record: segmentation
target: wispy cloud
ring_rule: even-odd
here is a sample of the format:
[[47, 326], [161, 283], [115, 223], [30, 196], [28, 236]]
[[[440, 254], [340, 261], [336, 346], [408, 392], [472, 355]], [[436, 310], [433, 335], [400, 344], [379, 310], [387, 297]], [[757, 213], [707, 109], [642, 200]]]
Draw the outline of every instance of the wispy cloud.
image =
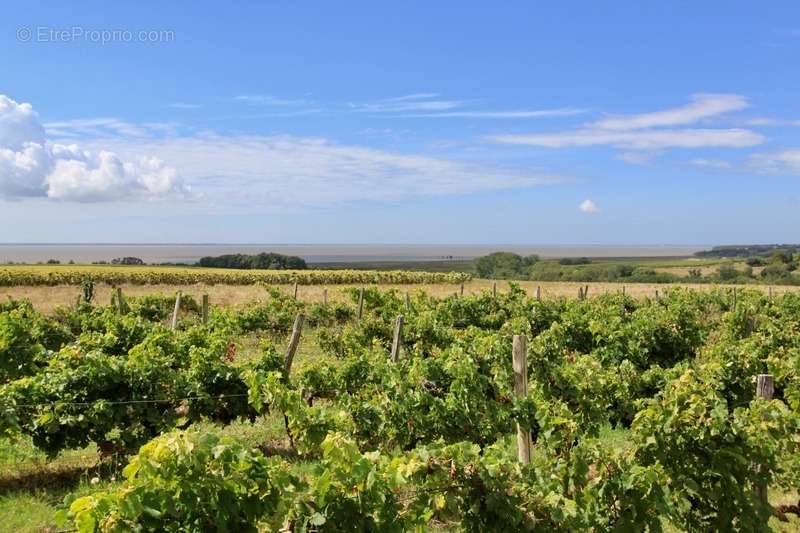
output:
[[177, 109], [198, 109], [204, 107], [200, 104], [188, 103], [181, 102], [172, 103], [167, 105], [167, 107]]
[[653, 153], [647, 152], [623, 152], [618, 155], [617, 159], [624, 161], [631, 164], [643, 165], [649, 163], [653, 157]]
[[786, 175], [800, 176], [800, 149], [789, 149], [770, 153], [755, 154], [750, 158], [749, 165], [752, 169], [760, 173]]
[[491, 110], [475, 108], [479, 100], [460, 99], [447, 99], [441, 98], [439, 93], [416, 93], [402, 96], [382, 99], [373, 102], [349, 104], [351, 111], [381, 114], [390, 114], [403, 118], [464, 118], [487, 119], [521, 119], [570, 116], [585, 113], [587, 110], [574, 108], [536, 109]]
[[765, 138], [758, 133], [742, 128], [674, 128], [693, 124], [732, 111], [742, 109], [748, 105], [746, 99], [738, 95], [710, 94], [697, 94], [692, 96], [689, 104], [675, 108], [655, 112], [609, 118], [585, 124], [580, 129], [551, 133], [495, 135], [488, 138], [493, 141], [501, 143], [559, 148], [573, 146], [591, 146], [606, 145], [628, 150], [652, 151], [673, 148], [729, 147], [738, 148], [753, 146], [764, 142]]
[[662, 127], [669, 127], [692, 124], [704, 119], [709, 118], [748, 107], [747, 99], [742, 96], [734, 94], [717, 94], [700, 93], [691, 95], [689, 104], [671, 109], [647, 113], [607, 118], [587, 125], [585, 127], [608, 130], [632, 130]]
[[407, 115], [403, 115], [408, 117], [425, 118], [485, 118], [489, 119], [522, 118], [538, 118], [568, 116], [572, 116], [588, 112], [584, 109], [570, 108], [557, 108], [555, 109], [530, 110], [490, 111], [457, 111], [437, 113], [430, 113]]
[[256, 94], [254, 95], [243, 95], [235, 96], [233, 99], [238, 102], [254, 105], [265, 106], [274, 106], [278, 107], [289, 106], [298, 106], [307, 105], [311, 103], [309, 100], [303, 99], [291, 99], [276, 97], [272, 95], [260, 94]]
[[99, 118], [78, 119], [50, 122], [43, 124], [48, 137], [66, 138], [121, 136], [126, 137], [150, 137], [157, 134], [169, 135], [177, 132], [179, 125], [171, 122], [132, 123], [115, 117], [97, 117]]
[[694, 166], [712, 169], [723, 170], [732, 168], [732, 165], [728, 161], [717, 159], [695, 158], [689, 162]]
[[488, 162], [483, 163], [392, 152], [351, 144], [339, 144], [326, 139], [288, 136], [225, 136], [210, 134], [165, 139], [101, 142], [122, 154], [147, 152], [155, 154], [180, 172], [194, 192], [218, 204], [233, 206], [292, 207], [325, 207], [350, 202], [396, 200], [424, 197], [469, 194], [484, 191], [534, 187], [564, 181], [565, 178], [526, 168], [507, 167]]
[[395, 97], [387, 98], [383, 101], [390, 102], [397, 102], [418, 100], [436, 98], [441, 95], [438, 93], [432, 93], [429, 92], [425, 93], [414, 93], [406, 95]]
[[768, 117], [756, 117], [754, 118], [748, 119], [743, 122], [745, 125], [752, 126], [764, 126], [768, 127], [772, 126], [776, 127], [785, 126], [800, 126], [800, 120], [792, 119], [784, 119]]
[[524, 135], [499, 135], [488, 137], [499, 143], [539, 146], [553, 148], [559, 148], [571, 146], [587, 146], [608, 145], [628, 150], [657, 150], [671, 148], [734, 147], [748, 147], [760, 144], [764, 141], [763, 135], [744, 129], [690, 129], [618, 131], [590, 130], [586, 129], [560, 133]]
[[409, 95], [402, 97], [391, 98], [365, 103], [350, 103], [349, 106], [351, 110], [359, 112], [380, 113], [396, 113], [412, 111], [444, 111], [459, 108], [471, 102], [470, 100], [450, 100], [437, 98], [438, 95], [431, 93], [422, 93], [414, 95]]

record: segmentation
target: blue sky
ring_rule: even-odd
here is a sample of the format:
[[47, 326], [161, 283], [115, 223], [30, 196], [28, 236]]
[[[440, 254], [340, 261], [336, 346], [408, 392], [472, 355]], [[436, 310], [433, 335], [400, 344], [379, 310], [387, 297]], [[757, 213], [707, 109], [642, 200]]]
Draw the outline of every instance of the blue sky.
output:
[[0, 24], [0, 242], [177, 242], [701, 244], [756, 242], [797, 242], [800, 225], [800, 67], [800, 3], [700, 2], [526, 2], [461, 2], [257, 2], [17, 3], [4, 6]]

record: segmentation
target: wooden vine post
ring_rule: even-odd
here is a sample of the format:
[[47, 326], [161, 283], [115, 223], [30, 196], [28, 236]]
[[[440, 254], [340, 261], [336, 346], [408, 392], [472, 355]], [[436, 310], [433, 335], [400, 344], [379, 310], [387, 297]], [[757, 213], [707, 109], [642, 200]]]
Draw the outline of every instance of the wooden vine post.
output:
[[537, 286], [536, 291], [536, 297], [537, 301], [541, 301], [541, 287], [539, 286]]
[[495, 298], [497, 293], [497, 285], [496, 281], [494, 281], [492, 287], [492, 297]]
[[297, 300], [298, 296], [298, 282], [296, 281], [294, 282], [293, 295], [294, 299]]
[[118, 314], [123, 315], [125, 310], [124, 301], [121, 287], [116, 287], [116, 305]]
[[402, 345], [402, 328], [404, 321], [404, 315], [398, 315], [396, 321], [394, 330], [393, 341], [391, 351], [391, 359], [395, 362], [399, 361], [401, 347]]
[[[774, 391], [774, 385], [773, 376], [770, 374], [757, 374], [756, 395], [757, 397], [768, 401], [772, 399]], [[759, 498], [764, 505], [769, 505], [768, 500], [768, 487], [764, 484], [759, 484], [756, 489]], [[760, 471], [760, 466], [758, 466], [756, 471]]]
[[[515, 395], [521, 397], [527, 396], [528, 383], [527, 376], [527, 360], [526, 337], [522, 335], [514, 335], [512, 349], [514, 379], [514, 387]], [[530, 431], [521, 427], [518, 422], [517, 428], [518, 460], [524, 464], [529, 464], [531, 456], [531, 438]]]
[[362, 286], [359, 291], [357, 317], [359, 321], [361, 320], [363, 315], [364, 295], [364, 289]]
[[460, 285], [460, 296], [463, 296], [464, 294], [464, 285], [463, 281]]
[[328, 302], [328, 292], [327, 288], [324, 288], [323, 291], [323, 305], [327, 306]]
[[286, 351], [284, 363], [285, 368], [286, 378], [288, 381], [292, 365], [294, 356], [299, 345], [303, 325], [305, 319], [304, 315], [301, 313], [296, 316], [291, 335], [289, 344]]
[[411, 306], [411, 304], [410, 295], [408, 291], [406, 291], [405, 296], [405, 302], [407, 310], [410, 310]]
[[733, 298], [732, 307], [734, 312], [736, 311], [737, 307], [737, 289], [738, 288], [734, 287], [732, 293], [732, 300]]
[[[303, 314], [299, 313], [296, 317], [294, 323], [289, 344], [287, 348], [284, 361], [285, 373], [285, 380], [288, 383], [294, 356], [299, 345], [303, 323], [305, 318]], [[291, 446], [293, 448], [295, 447], [294, 440], [289, 425], [288, 415], [284, 413], [284, 418], [285, 430]]]
[[584, 296], [583, 289], [582, 287], [579, 287], [578, 294], [578, 298], [580, 301], [584, 300]]
[[203, 294], [202, 299], [202, 324], [208, 324], [209, 306], [209, 294]]
[[178, 291], [176, 297], [174, 308], [171, 325], [171, 330], [176, 330], [178, 322], [178, 320], [182, 294], [181, 291]]

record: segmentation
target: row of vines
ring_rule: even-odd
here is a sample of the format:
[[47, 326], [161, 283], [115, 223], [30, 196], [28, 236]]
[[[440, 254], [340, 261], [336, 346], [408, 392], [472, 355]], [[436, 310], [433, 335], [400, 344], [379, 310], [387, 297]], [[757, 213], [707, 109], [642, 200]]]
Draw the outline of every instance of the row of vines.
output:
[[[767, 531], [770, 517], [787, 520], [785, 512], [759, 497], [764, 487], [788, 493], [800, 490], [800, 296], [767, 297], [758, 292], [670, 290], [655, 300], [638, 301], [621, 294], [605, 294], [583, 300], [537, 300], [514, 286], [509, 293], [435, 299], [420, 291], [408, 299], [396, 291], [347, 289], [352, 303], [306, 304], [272, 290], [266, 299], [237, 310], [213, 308], [205, 323], [193, 298], [182, 298], [183, 317], [176, 331], [165, 326], [174, 300], [157, 296], [129, 299], [125, 310], [85, 302], [44, 317], [22, 300], [0, 305], [0, 436], [27, 436], [50, 456], [95, 442], [101, 450], [139, 451], [130, 459], [120, 486], [67, 500], [60, 515], [64, 525], [83, 531], [402, 531], [430, 529], [480, 531], [659, 531], [668, 526], [689, 531]], [[215, 433], [193, 429], [193, 422], [209, 420], [224, 424], [240, 419], [261, 423], [268, 416], [283, 421], [290, 453], [275, 455]], [[287, 368], [282, 347], [298, 313], [304, 315], [324, 355]], [[514, 395], [512, 336], [527, 337], [528, 396]], [[515, 442], [517, 424], [530, 434], [534, 449], [529, 465], [518, 462]], [[259, 356], [241, 362], [235, 349], [244, 335], [263, 337]], [[763, 372], [774, 376], [774, 399], [757, 398], [754, 377]], [[397, 315], [404, 315], [402, 356], [395, 362], [389, 356]], [[610, 430], [624, 436], [622, 441], [605, 438]]]
[[0, 268], [0, 286], [37, 286], [80, 285], [88, 276], [98, 282], [116, 285], [123, 284], [146, 285], [189, 285], [201, 283], [211, 285], [225, 285], [288, 284], [297, 283], [301, 285], [340, 284], [407, 284], [430, 283], [461, 283], [470, 279], [471, 274], [456, 272], [379, 271], [367, 270], [232, 270], [176, 267], [82, 266], [49, 265], [44, 267], [10, 266]]

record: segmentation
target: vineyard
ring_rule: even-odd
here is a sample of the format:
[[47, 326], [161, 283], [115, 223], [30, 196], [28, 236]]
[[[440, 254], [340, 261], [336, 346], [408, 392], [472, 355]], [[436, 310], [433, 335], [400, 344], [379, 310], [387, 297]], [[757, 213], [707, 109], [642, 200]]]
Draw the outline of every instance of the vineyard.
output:
[[[233, 310], [186, 296], [115, 297], [109, 306], [94, 301], [90, 283], [77, 303], [44, 316], [23, 299], [0, 304], [0, 440], [36, 449], [52, 461], [75, 450], [97, 450], [99, 462], [108, 466], [96, 484], [71, 493], [58, 506], [55, 528], [88, 531], [744, 531], [799, 530], [800, 518], [800, 295], [752, 291], [664, 289], [657, 298], [635, 299], [621, 292], [576, 299], [536, 298], [513, 284], [509, 290], [437, 298], [420, 291], [345, 288], [346, 298], [309, 304], [276, 289], [263, 289], [263, 298]], [[372, 283], [372, 276], [424, 276], [420, 273], [316, 272], [226, 272], [223, 276], [285, 276], [285, 283]], [[0, 284], [49, 282], [49, 275], [5, 269]], [[233, 435], [229, 427], [274, 429], [270, 442]], [[168, 283], [178, 284], [196, 274], [180, 270]], [[67, 269], [57, 283], [81, 283]], [[110, 267], [108, 277], [99, 281], [121, 282]], [[432, 274], [457, 283], [460, 275]], [[138, 283], [126, 269], [127, 283]]]
[[116, 285], [124, 284], [143, 285], [189, 285], [201, 283], [210, 285], [219, 284], [235, 285], [286, 284], [314, 285], [319, 284], [401, 284], [424, 283], [461, 283], [471, 278], [470, 274], [455, 272], [437, 272], [346, 270], [234, 270], [217, 268], [138, 266], [76, 265], [5, 265], [0, 268], [0, 287], [35, 286], [80, 285], [88, 276], [97, 282]]

